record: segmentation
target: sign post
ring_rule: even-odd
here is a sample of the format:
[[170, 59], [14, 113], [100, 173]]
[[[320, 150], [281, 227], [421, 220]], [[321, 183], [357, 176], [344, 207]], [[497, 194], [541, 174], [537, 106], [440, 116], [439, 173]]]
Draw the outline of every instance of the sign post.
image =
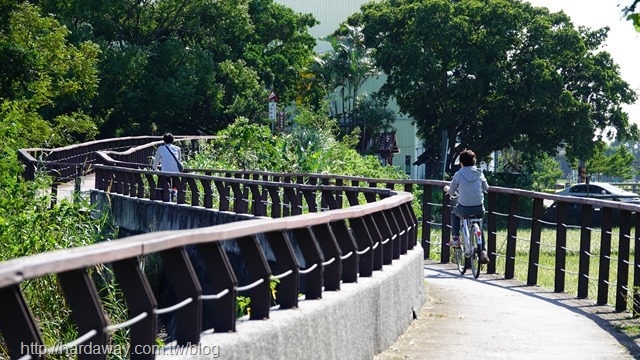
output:
[[276, 103], [279, 99], [275, 92], [271, 90], [268, 97], [268, 108], [269, 118], [271, 121], [272, 128], [272, 132], [274, 131], [277, 115], [277, 107]]

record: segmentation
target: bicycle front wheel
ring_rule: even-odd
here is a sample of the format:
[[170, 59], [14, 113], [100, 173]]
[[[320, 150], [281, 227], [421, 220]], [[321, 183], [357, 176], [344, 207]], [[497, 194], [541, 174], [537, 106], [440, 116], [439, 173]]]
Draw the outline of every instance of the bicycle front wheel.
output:
[[477, 224], [474, 224], [473, 231], [470, 235], [471, 249], [472, 249], [470, 258], [472, 273], [474, 278], [478, 278], [480, 274], [481, 269], [480, 256], [481, 252], [481, 248], [478, 244], [477, 234], [479, 234], [479, 229]]
[[456, 263], [458, 269], [461, 275], [465, 274], [467, 268], [466, 264], [466, 260], [464, 252], [462, 248], [458, 247], [459, 248], [453, 248], [454, 255], [454, 259]]

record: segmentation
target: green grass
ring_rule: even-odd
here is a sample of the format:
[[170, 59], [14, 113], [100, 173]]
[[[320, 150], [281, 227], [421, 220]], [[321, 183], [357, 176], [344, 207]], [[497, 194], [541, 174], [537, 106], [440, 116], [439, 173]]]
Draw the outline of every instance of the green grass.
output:
[[[538, 263], [538, 274], [537, 285], [553, 290], [555, 286], [556, 240], [556, 230], [547, 228], [542, 231], [540, 246], [540, 257]], [[565, 260], [565, 281], [564, 292], [577, 296], [578, 288], [578, 276], [580, 257], [579, 253], [580, 245], [580, 229], [571, 228], [567, 230], [567, 252]], [[527, 281], [528, 273], [531, 230], [527, 228], [521, 228], [517, 230], [516, 253], [514, 271], [514, 277], [519, 280]], [[599, 269], [601, 265], [600, 253], [601, 237], [600, 229], [592, 229], [591, 234], [588, 291], [588, 299], [597, 300]], [[619, 229], [615, 228], [612, 231], [609, 276], [608, 296], [607, 304], [614, 306], [616, 299], [616, 288], [618, 269]], [[506, 261], [505, 256], [507, 245], [507, 234], [506, 229], [497, 231], [496, 238], [496, 273], [505, 274]], [[628, 270], [628, 288], [633, 289], [633, 262], [635, 251], [633, 241], [630, 242], [630, 263], [625, 266]], [[440, 259], [440, 245], [431, 246], [430, 258]], [[432, 229], [431, 238], [433, 242], [440, 242], [441, 234], [440, 229]], [[632, 308], [632, 292], [630, 289], [627, 294], [627, 310]]]

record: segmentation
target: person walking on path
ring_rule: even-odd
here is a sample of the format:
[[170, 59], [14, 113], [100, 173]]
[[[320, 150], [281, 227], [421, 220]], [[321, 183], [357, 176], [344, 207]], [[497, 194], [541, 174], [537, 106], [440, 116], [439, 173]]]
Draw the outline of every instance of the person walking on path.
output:
[[171, 133], [166, 133], [163, 137], [164, 145], [159, 146], [154, 157], [153, 168], [154, 172], [158, 170], [159, 164], [162, 172], [180, 172], [181, 160], [181, 151], [179, 147], [173, 145], [174, 137]]
[[[159, 164], [162, 172], [173, 172], [178, 173], [182, 171], [181, 152], [180, 148], [174, 145], [173, 146], [174, 136], [170, 133], [166, 133], [163, 137], [164, 145], [159, 146], [154, 157], [153, 168], [154, 172], [158, 170]], [[170, 179], [170, 200], [173, 201], [177, 196], [177, 190], [173, 183], [173, 179]]]

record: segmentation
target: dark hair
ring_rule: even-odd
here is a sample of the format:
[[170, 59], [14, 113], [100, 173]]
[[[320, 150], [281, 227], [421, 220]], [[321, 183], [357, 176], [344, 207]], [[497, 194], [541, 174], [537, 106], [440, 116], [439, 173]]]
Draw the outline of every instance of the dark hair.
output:
[[174, 137], [171, 133], [167, 133], [163, 135], [163, 139], [164, 143], [170, 144], [173, 143], [174, 139]]
[[466, 149], [460, 153], [460, 162], [465, 166], [472, 166], [476, 164], [476, 157], [475, 153], [471, 150]]

